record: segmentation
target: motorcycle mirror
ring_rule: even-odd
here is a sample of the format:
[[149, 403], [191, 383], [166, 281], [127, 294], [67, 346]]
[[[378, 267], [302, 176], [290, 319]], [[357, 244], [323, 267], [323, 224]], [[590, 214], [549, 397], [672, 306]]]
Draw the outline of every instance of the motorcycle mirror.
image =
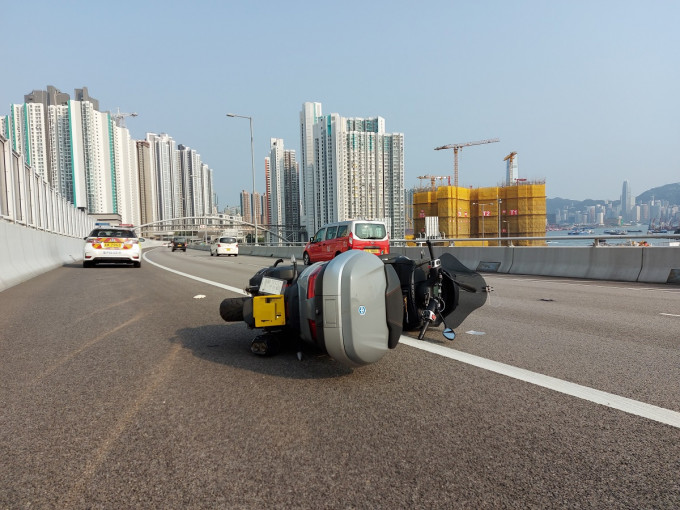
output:
[[443, 330], [443, 336], [449, 340], [454, 340], [456, 335], [453, 329], [449, 328], [447, 328]]

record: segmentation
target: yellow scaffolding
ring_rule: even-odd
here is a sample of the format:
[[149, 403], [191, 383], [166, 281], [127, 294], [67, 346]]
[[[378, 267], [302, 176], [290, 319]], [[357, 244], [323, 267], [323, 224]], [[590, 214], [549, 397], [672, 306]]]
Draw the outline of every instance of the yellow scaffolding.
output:
[[[439, 230], [448, 238], [541, 237], [545, 237], [546, 219], [546, 198], [544, 182], [533, 182], [501, 187], [491, 187], [471, 189], [452, 186], [441, 186], [435, 191], [426, 191], [414, 193], [414, 234], [417, 236], [425, 232], [425, 216], [437, 216], [439, 220]], [[545, 241], [527, 241], [514, 241], [518, 246], [543, 245]], [[492, 241], [491, 245], [507, 244], [504, 242]]]

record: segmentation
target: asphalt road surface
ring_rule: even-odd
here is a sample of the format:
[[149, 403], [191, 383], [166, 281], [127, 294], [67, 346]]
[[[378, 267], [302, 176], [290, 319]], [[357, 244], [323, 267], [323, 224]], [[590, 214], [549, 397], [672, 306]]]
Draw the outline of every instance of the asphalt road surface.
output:
[[272, 358], [255, 357], [248, 348], [255, 333], [240, 323], [224, 323], [217, 312], [222, 298], [237, 295], [252, 274], [272, 260], [252, 257], [212, 257], [201, 251], [176, 252], [161, 248], [146, 250], [142, 268], [103, 266], [85, 270], [78, 264], [60, 268], [0, 293], [0, 508], [680, 508], [680, 287], [492, 275], [486, 279], [494, 289], [489, 302], [463, 322], [453, 343], [436, 330], [428, 332], [426, 342], [407, 337], [379, 362], [353, 371], [318, 353], [306, 351], [302, 362], [291, 351]]

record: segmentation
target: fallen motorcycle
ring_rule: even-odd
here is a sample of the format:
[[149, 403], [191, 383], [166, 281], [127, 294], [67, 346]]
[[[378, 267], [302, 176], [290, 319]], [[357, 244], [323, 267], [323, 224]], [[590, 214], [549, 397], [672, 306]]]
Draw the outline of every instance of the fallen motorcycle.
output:
[[273, 266], [259, 270], [250, 280], [246, 290], [251, 296], [222, 300], [219, 313], [226, 322], [243, 321], [250, 327], [264, 331], [252, 341], [251, 352], [261, 355], [277, 354], [286, 343], [295, 345], [300, 359], [303, 343], [313, 345], [344, 365], [355, 367], [376, 362], [397, 345], [403, 330], [419, 330], [418, 338], [422, 339], [429, 327], [444, 325], [443, 335], [452, 341], [455, 337], [454, 329], [473, 311], [484, 304], [489, 289], [481, 275], [468, 269], [448, 252], [440, 258], [434, 258], [432, 245], [428, 240], [430, 258], [417, 262], [404, 256], [377, 256], [357, 250], [349, 250], [326, 262], [320, 262], [300, 268], [294, 258], [288, 266], [280, 258]]

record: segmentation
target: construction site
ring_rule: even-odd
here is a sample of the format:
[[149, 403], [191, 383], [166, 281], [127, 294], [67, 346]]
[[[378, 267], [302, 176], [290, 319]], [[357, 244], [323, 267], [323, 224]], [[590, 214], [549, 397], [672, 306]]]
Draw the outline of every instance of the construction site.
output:
[[[505, 182], [502, 186], [473, 188], [458, 187], [458, 152], [462, 147], [497, 142], [498, 138], [439, 147], [434, 150], [454, 149], [454, 184], [449, 177], [422, 175], [417, 178], [430, 180], [430, 186], [415, 189], [413, 195], [413, 238], [456, 239], [455, 246], [540, 246], [546, 243], [542, 240], [521, 240], [515, 238], [532, 237], [546, 237], [546, 194], [545, 181], [531, 181], [517, 177], [517, 153], [513, 152], [504, 159], [507, 165]], [[448, 183], [442, 186], [444, 179]], [[437, 179], [441, 184], [436, 186]]]

